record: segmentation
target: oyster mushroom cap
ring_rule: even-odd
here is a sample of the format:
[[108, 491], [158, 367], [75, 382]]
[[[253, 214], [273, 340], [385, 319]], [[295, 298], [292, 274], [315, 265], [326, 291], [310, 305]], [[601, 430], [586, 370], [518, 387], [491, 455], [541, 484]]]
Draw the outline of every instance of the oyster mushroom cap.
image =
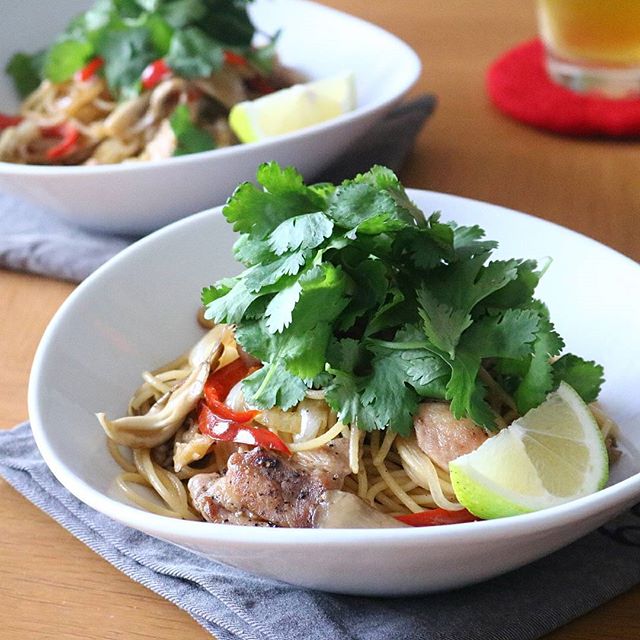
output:
[[145, 415], [128, 416], [109, 421], [104, 413], [97, 413], [96, 417], [109, 437], [117, 443], [134, 448], [149, 448], [157, 446], [165, 442], [175, 434], [186, 418], [196, 407], [203, 393], [205, 383], [211, 369], [216, 367], [225, 348], [219, 340], [208, 358], [195, 367], [180, 385], [160, 398]]

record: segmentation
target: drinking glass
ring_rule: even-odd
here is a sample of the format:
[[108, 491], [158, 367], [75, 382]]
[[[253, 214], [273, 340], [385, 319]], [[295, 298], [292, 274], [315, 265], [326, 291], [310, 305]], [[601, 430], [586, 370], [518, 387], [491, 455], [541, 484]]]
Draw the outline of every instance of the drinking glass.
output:
[[600, 93], [608, 97], [619, 98], [640, 96], [640, 0], [537, 0], [537, 8], [540, 34], [546, 50], [546, 65], [548, 73], [554, 81], [575, 91]]

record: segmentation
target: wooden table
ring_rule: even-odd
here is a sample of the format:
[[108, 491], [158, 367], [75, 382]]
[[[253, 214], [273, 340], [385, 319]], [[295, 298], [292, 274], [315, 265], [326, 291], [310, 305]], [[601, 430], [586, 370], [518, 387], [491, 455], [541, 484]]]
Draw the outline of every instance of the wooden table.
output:
[[[401, 176], [407, 185], [459, 194], [519, 209], [578, 230], [636, 259], [640, 258], [640, 147], [639, 143], [568, 139], [533, 130], [503, 117], [489, 105], [484, 88], [484, 75], [489, 63], [505, 49], [535, 34], [533, 3], [508, 0], [401, 0], [324, 0], [328, 4], [374, 22], [404, 38], [419, 54], [425, 67], [414, 92], [434, 91], [441, 100], [436, 115], [420, 136]], [[0, 480], [0, 638], [148, 638], [173, 640], [177, 636], [203, 640], [209, 636], [185, 613], [123, 575], [84, 546]], [[73, 285], [21, 274], [0, 272], [0, 428], [8, 428], [27, 418], [27, 381], [34, 350], [47, 322], [72, 289]], [[640, 586], [549, 636], [553, 640], [628, 640], [640, 638]]]

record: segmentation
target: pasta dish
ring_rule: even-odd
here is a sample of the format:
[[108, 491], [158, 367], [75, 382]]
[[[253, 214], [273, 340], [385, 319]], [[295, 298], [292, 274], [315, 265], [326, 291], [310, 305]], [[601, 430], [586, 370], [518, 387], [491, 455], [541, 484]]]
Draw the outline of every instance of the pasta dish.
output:
[[98, 413], [112, 455], [123, 469], [117, 484], [132, 502], [150, 512], [183, 519], [267, 527], [380, 527], [461, 523], [477, 519], [456, 495], [450, 463], [483, 447], [529, 411], [541, 406], [554, 386], [571, 384], [589, 406], [607, 450], [605, 464], [615, 460], [615, 424], [594, 404], [602, 379], [602, 367], [572, 354], [559, 355], [563, 342], [554, 329], [544, 305], [530, 296], [541, 273], [533, 261], [487, 261], [495, 243], [484, 239], [480, 229], [441, 223], [438, 214], [427, 219], [412, 204], [394, 175], [380, 166], [341, 185], [305, 185], [297, 172], [269, 163], [257, 172], [262, 189], [249, 184], [240, 186], [223, 211], [240, 235], [233, 252], [248, 268], [237, 277], [224, 279], [203, 291], [205, 336], [179, 359], [143, 375], [143, 384], [134, 392], [125, 417], [114, 419]]
[[228, 122], [229, 109], [238, 103], [256, 98], [300, 82], [301, 76], [280, 64], [275, 53], [275, 36], [260, 46], [253, 46], [255, 31], [246, 10], [247, 2], [204, 2], [177, 3], [167, 0], [153, 3], [154, 11], [144, 9], [150, 4], [109, 0], [96, 3], [94, 8], [73, 20], [66, 31], [45, 51], [32, 55], [16, 53], [6, 67], [24, 98], [18, 115], [0, 115], [0, 161], [27, 164], [88, 165], [159, 159], [214, 149], [239, 143]]

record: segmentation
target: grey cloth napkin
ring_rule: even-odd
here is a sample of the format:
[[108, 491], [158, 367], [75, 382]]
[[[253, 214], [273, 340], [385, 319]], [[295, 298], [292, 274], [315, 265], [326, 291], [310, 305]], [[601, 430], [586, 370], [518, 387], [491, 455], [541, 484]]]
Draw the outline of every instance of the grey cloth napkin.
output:
[[[25, 271], [72, 281], [81, 281], [102, 264], [137, 238], [117, 236], [90, 232], [66, 223], [50, 214], [0, 192], [0, 267], [16, 270]], [[432, 95], [423, 95], [405, 103], [388, 114], [375, 129], [375, 135], [368, 133], [353, 144], [349, 150], [319, 175], [305, 176], [308, 180], [337, 182], [367, 170], [374, 164], [382, 164], [399, 171], [419, 131], [436, 106], [436, 98]]]
[[490, 640], [530, 640], [539, 637], [598, 606], [640, 582], [640, 505], [597, 531], [558, 552], [518, 570], [478, 585], [442, 594], [387, 599], [333, 595], [294, 587], [206, 560], [187, 551], [118, 524], [75, 499], [55, 479], [40, 456], [27, 422], [10, 431], [0, 432], [0, 474], [22, 494], [122, 572], [187, 611], [202, 627], [222, 640], [289, 640], [300, 637], [309, 640]]

